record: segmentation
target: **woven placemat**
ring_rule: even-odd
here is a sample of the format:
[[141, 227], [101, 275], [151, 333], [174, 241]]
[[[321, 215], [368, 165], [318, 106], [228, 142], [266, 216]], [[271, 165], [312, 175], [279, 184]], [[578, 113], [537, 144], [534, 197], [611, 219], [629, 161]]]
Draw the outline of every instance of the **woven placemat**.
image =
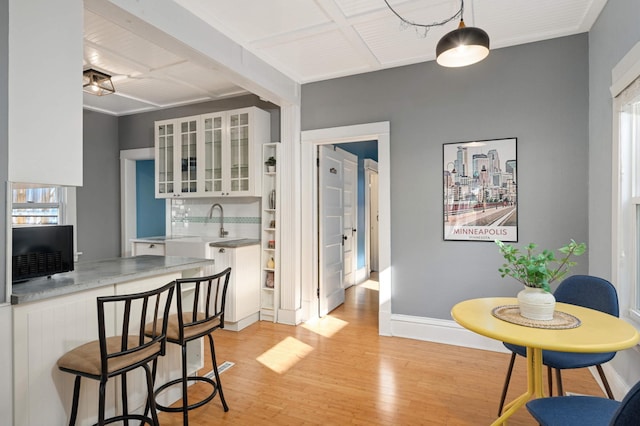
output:
[[535, 320], [523, 317], [520, 313], [519, 305], [505, 305], [497, 307], [492, 310], [492, 314], [497, 318], [514, 324], [535, 328], [552, 329], [569, 329], [578, 327], [581, 323], [579, 319], [570, 314], [556, 310], [553, 315], [553, 319], [549, 320]]

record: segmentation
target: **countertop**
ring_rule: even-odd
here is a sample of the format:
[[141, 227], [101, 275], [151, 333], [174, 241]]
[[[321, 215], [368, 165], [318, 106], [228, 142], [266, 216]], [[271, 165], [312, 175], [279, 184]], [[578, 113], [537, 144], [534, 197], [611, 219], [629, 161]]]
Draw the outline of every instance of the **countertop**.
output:
[[242, 247], [261, 244], [259, 239], [231, 239], [229, 240], [221, 240], [208, 243], [210, 247], [214, 247], [235, 248]]
[[74, 265], [75, 271], [56, 274], [50, 278], [44, 277], [35, 278], [22, 283], [14, 283], [12, 287], [11, 304], [18, 304], [26, 303], [100, 287], [159, 275], [174, 272], [211, 265], [212, 260], [170, 256], [137, 256], [125, 258], [118, 258], [88, 262], [81, 262]]
[[214, 247], [235, 248], [253, 245], [259, 245], [261, 240], [257, 239], [228, 237], [224, 238], [196, 236], [155, 236], [151, 237], [142, 237], [129, 240], [132, 242], [140, 242], [153, 244], [156, 243], [166, 243], [167, 241], [188, 242], [209, 244], [209, 246]]

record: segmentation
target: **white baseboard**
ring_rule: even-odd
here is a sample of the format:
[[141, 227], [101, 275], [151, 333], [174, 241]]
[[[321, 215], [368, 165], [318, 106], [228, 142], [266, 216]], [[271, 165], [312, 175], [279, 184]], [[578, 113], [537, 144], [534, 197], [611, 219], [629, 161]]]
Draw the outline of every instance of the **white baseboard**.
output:
[[279, 309], [278, 312], [278, 323], [290, 325], [299, 325], [302, 321], [302, 310], [300, 309], [293, 310]]
[[[621, 400], [626, 394], [630, 390], [630, 386], [626, 382], [609, 363], [607, 363], [602, 365], [604, 373], [614, 396], [617, 400]], [[605, 395], [606, 395], [605, 389], [598, 373], [596, 367], [589, 367], [590, 372], [597, 382]]]
[[480, 335], [472, 332], [460, 326], [455, 321], [396, 314], [391, 314], [391, 335], [395, 336], [440, 343], [506, 353], [507, 349], [498, 341]]
[[[390, 319], [390, 331], [379, 329], [379, 334], [406, 338], [471, 348], [506, 353], [510, 352], [500, 342], [480, 335], [465, 329], [454, 321], [397, 314], [391, 314]], [[603, 365], [603, 369], [613, 393], [617, 400], [621, 400], [629, 390], [629, 386], [626, 382], [609, 363]], [[605, 392], [596, 367], [590, 367], [589, 370], [601, 388]], [[380, 318], [380, 324], [384, 323]]]

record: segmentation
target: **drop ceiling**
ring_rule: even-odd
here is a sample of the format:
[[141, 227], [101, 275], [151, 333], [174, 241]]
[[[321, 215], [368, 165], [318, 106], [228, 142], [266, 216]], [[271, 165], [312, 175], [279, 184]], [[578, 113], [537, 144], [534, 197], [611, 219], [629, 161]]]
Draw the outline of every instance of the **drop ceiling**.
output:
[[[426, 36], [402, 25], [398, 18], [387, 8], [383, 0], [173, 0], [178, 4], [300, 84], [434, 60], [436, 43], [445, 33], [456, 28], [456, 22], [432, 29]], [[84, 94], [84, 107], [114, 115], [123, 115], [193, 103], [226, 98], [249, 93], [244, 89], [234, 84], [222, 74], [190, 61], [187, 56], [159, 45], [117, 25], [110, 19], [85, 8], [84, 53], [84, 67], [97, 69], [113, 76], [116, 94], [100, 97]], [[478, 26], [489, 34], [494, 49], [586, 32], [591, 28], [607, 0], [466, 0], [464, 17], [467, 26]], [[426, 24], [444, 19], [454, 14], [460, 6], [459, 0], [387, 0], [405, 18], [415, 22]]]

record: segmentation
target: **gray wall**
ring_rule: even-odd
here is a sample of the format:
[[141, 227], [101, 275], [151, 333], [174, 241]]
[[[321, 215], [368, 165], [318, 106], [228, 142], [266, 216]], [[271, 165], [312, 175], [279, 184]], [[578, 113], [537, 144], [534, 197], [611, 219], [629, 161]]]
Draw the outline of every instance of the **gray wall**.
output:
[[154, 121], [221, 111], [253, 106], [269, 111], [272, 119], [271, 126], [271, 141], [279, 141], [280, 135], [280, 119], [279, 106], [263, 101], [257, 95], [246, 95], [238, 97], [189, 105], [144, 113], [130, 115], [120, 117], [118, 121], [120, 146], [120, 150], [153, 147], [154, 143]]
[[84, 252], [79, 261], [85, 261], [120, 257], [120, 176], [118, 136], [118, 121], [116, 117], [85, 110], [83, 114], [83, 187], [77, 188], [77, 233], [78, 243], [77, 250]]
[[[640, 3], [636, 0], [617, 0], [608, 2], [589, 34], [589, 83], [590, 105], [589, 115], [590, 119], [589, 139], [589, 232], [591, 244], [590, 259], [590, 273], [606, 277], [611, 277], [611, 236], [612, 212], [611, 208], [612, 164], [611, 140], [612, 134], [612, 101], [609, 89], [611, 82], [611, 70], [632, 47], [640, 41]], [[611, 363], [620, 375], [628, 380], [627, 384], [631, 385], [640, 379], [640, 353], [629, 350], [618, 354]]]
[[[586, 34], [496, 50], [483, 62], [463, 69], [445, 69], [432, 62], [303, 85], [302, 90], [302, 130], [389, 120], [391, 129], [391, 219], [392, 313], [450, 319], [450, 308], [460, 300], [477, 297], [515, 294], [522, 288], [516, 281], [500, 278], [497, 270], [502, 262], [495, 244], [486, 242], [443, 242], [442, 234], [442, 143], [513, 137], [518, 138], [519, 239], [521, 244], [533, 241], [547, 248], [558, 248], [571, 239], [588, 242], [587, 194], [588, 138], [588, 46]], [[573, 272], [586, 273], [588, 269], [587, 257], [582, 257]]]

